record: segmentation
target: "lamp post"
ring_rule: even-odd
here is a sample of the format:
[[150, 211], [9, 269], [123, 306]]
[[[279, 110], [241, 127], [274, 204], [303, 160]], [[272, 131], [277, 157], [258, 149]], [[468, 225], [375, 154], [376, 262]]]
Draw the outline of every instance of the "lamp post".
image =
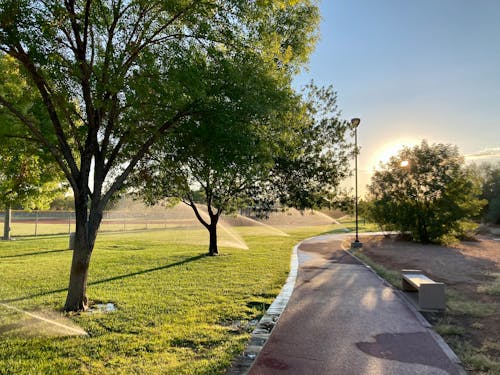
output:
[[357, 155], [358, 152], [357, 147], [357, 129], [360, 123], [360, 119], [358, 118], [351, 119], [351, 123], [354, 127], [355, 143], [355, 209], [356, 231], [356, 236], [355, 241], [351, 243], [351, 248], [361, 248], [363, 244], [359, 241], [358, 228], [358, 178]]

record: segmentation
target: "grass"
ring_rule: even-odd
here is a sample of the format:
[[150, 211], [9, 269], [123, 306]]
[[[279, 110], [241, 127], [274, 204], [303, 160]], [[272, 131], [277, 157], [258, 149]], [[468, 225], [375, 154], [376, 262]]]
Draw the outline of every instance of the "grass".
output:
[[[75, 231], [75, 225], [74, 220], [70, 223], [59, 224], [51, 223], [45, 223], [41, 221], [37, 224], [33, 221], [32, 223], [18, 222], [14, 221], [11, 225], [11, 236], [16, 238], [23, 237], [29, 237], [68, 234], [73, 231]], [[152, 220], [142, 222], [128, 221], [114, 221], [108, 220], [102, 223], [99, 232], [116, 232], [160, 229], [170, 229], [174, 227], [178, 227], [178, 224], [171, 224], [164, 221]], [[0, 224], [3, 229], [3, 222], [0, 222]]]
[[478, 287], [478, 292], [480, 293], [484, 293], [495, 296], [500, 296], [500, 273], [495, 273], [491, 275], [489, 275], [495, 278], [495, 280], [490, 283], [485, 284]]
[[[31, 330], [21, 325], [35, 323], [21, 314], [0, 305], [0, 374], [129, 374], [134, 373], [157, 374], [222, 374], [235, 355], [243, 350], [249, 336], [248, 322], [261, 316], [263, 308], [270, 304], [279, 291], [288, 274], [291, 249], [300, 239], [330, 230], [331, 226], [303, 228], [288, 228], [289, 237], [271, 236], [255, 227], [236, 229], [250, 250], [222, 247], [220, 257], [206, 257], [206, 230], [173, 230], [99, 235], [90, 269], [88, 292], [90, 299], [96, 302], [113, 302], [118, 309], [110, 313], [88, 313], [68, 315], [69, 319], [88, 332], [89, 336], [47, 337], [43, 335], [23, 335]], [[71, 254], [67, 249], [68, 236], [54, 236], [0, 243], [0, 302], [35, 313], [60, 311], [65, 298]]]
[[[358, 231], [361, 232], [367, 232], [380, 231], [380, 227], [375, 223], [369, 222], [362, 218], [358, 218]], [[350, 216], [346, 216], [338, 220], [342, 225], [342, 227], [347, 229], [353, 233], [356, 229], [356, 222], [354, 217]]]
[[442, 336], [459, 336], [461, 337], [465, 335], [466, 331], [464, 327], [458, 326], [451, 323], [446, 322], [443, 320], [438, 324], [434, 326], [435, 331]]
[[446, 292], [447, 302], [448, 309], [450, 314], [457, 315], [466, 315], [472, 317], [486, 317], [496, 313], [497, 307], [494, 303], [482, 303], [477, 300], [473, 300], [465, 296], [459, 291], [457, 291], [451, 288], [447, 288]]
[[379, 264], [373, 261], [367, 256], [363, 253], [361, 249], [350, 249], [349, 251], [351, 253], [373, 269], [376, 273], [395, 287], [401, 289], [401, 277], [400, 273], [396, 271], [390, 270]]

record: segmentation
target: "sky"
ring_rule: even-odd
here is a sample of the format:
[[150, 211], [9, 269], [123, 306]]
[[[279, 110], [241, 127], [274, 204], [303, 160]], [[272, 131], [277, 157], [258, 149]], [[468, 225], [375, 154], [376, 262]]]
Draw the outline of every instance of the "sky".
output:
[[319, 41], [311, 57], [307, 72], [303, 71], [294, 82], [298, 88], [313, 79], [317, 85], [333, 85], [338, 94], [338, 103], [344, 118], [360, 117], [361, 121], [358, 130], [358, 144], [362, 150], [358, 157], [359, 187], [362, 193], [373, 169], [398, 151], [402, 145], [412, 146], [425, 139], [430, 143], [443, 143], [456, 145], [467, 160], [500, 162], [500, 0], [322, 0], [321, 5], [322, 18]]

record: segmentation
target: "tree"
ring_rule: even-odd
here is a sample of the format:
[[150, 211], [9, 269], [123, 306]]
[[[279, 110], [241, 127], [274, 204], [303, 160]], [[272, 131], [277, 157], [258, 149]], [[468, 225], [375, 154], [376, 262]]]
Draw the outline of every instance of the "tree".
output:
[[60, 193], [62, 194], [58, 194], [50, 203], [50, 210], [57, 211], [72, 211], [74, 206], [74, 200], [71, 196], [67, 196], [64, 191]]
[[62, 177], [58, 168], [52, 163], [44, 161], [42, 156], [34, 154], [29, 151], [29, 146], [19, 141], [6, 143], [0, 137], [0, 203], [5, 210], [4, 231], [4, 240], [10, 240], [10, 230], [11, 208], [17, 206], [27, 209], [43, 209], [48, 208], [51, 200], [60, 192], [61, 188], [60, 182]]
[[[17, 118], [4, 108], [0, 107], [0, 206], [5, 209], [4, 230], [3, 240], [10, 240], [11, 207], [16, 207], [27, 209], [43, 209], [48, 207], [51, 200], [61, 191], [63, 176], [51, 156], [46, 154], [43, 149], [39, 147], [29, 135]], [[39, 97], [32, 93], [24, 93], [25, 83], [18, 74], [5, 74], [4, 83], [0, 88], [3, 94], [8, 93], [15, 101], [18, 107], [26, 115], [37, 117], [41, 102]], [[0, 71], [13, 73], [17, 70], [13, 59], [3, 58], [0, 62]], [[44, 118], [37, 118], [39, 122], [43, 122]]]
[[330, 207], [344, 207], [349, 206], [349, 198], [347, 193], [339, 189], [340, 182], [351, 174], [349, 163], [356, 151], [354, 146], [347, 135], [353, 136], [354, 129], [351, 123], [341, 119], [337, 103], [337, 95], [332, 86], [326, 87], [318, 87], [312, 83], [303, 88], [302, 105], [295, 105], [295, 112], [291, 111], [290, 122], [282, 124], [294, 131], [283, 132], [282, 138], [286, 141], [280, 143], [275, 156], [275, 167], [273, 173], [273, 189], [277, 194], [276, 198], [282, 205], [299, 209]]
[[[320, 89], [311, 84], [308, 88], [308, 95], [303, 100], [287, 88], [280, 88], [262, 67], [253, 64], [245, 57], [245, 63], [238, 61], [224, 72], [216, 72], [222, 76], [212, 82], [233, 82], [230, 91], [214, 85], [220, 97], [214, 94], [214, 100], [206, 103], [211, 115], [205, 113], [199, 118], [193, 118], [193, 123], [174, 132], [177, 139], [162, 143], [160, 148], [155, 149], [154, 158], [143, 163], [132, 182], [141, 197], [151, 205], [163, 199], [179, 199], [192, 208], [196, 216], [209, 233], [209, 255], [218, 255], [217, 224], [222, 213], [229, 214], [242, 207], [258, 207], [260, 213], [267, 211], [281, 198], [286, 197], [286, 202], [300, 208], [320, 207], [325, 201], [324, 196], [332, 193], [348, 172], [347, 161], [350, 145], [343, 139], [350, 125], [339, 120], [335, 105], [335, 95], [332, 88]], [[294, 181], [289, 181], [294, 167], [307, 169], [306, 173], [295, 173], [299, 177]], [[247, 69], [260, 78], [254, 82], [249, 79]], [[206, 205], [206, 214], [200, 209], [200, 204]], [[240, 85], [248, 90], [236, 89]]]
[[481, 182], [482, 189], [480, 197], [488, 202], [487, 203], [483, 210], [482, 215], [487, 223], [500, 224], [500, 163], [495, 164], [485, 163], [478, 166], [474, 165], [471, 168], [478, 176]]
[[0, 51], [14, 58], [27, 82], [39, 92], [43, 102], [43, 108], [51, 126], [43, 130], [31, 116], [24, 115], [9, 96], [0, 95], [0, 104], [11, 111], [29, 130], [33, 137], [51, 153], [64, 173], [74, 193], [76, 217], [76, 241], [73, 255], [68, 292], [64, 310], [69, 311], [85, 310], [87, 306], [86, 288], [89, 265], [104, 207], [157, 140], [169, 131], [182, 125], [199, 112], [198, 105], [206, 96], [202, 79], [205, 64], [216, 51], [226, 51], [227, 56], [236, 55], [243, 51], [254, 51], [264, 65], [274, 64], [277, 68], [291, 72], [306, 58], [314, 43], [319, 10], [312, 0], [293, 1], [271, 0], [255, 2], [236, 0], [221, 1], [69, 0], [1, 0], [0, 5]]
[[464, 166], [464, 159], [460, 155], [457, 148], [450, 145], [440, 144], [429, 145], [425, 140], [412, 148], [405, 147], [379, 170], [374, 173], [368, 189], [373, 201], [370, 210], [371, 219], [388, 229], [399, 230], [403, 232], [409, 231], [415, 240], [425, 243], [437, 241], [445, 235], [461, 232], [460, 221], [472, 217], [480, 212], [484, 202], [478, 199], [479, 187], [478, 181]]

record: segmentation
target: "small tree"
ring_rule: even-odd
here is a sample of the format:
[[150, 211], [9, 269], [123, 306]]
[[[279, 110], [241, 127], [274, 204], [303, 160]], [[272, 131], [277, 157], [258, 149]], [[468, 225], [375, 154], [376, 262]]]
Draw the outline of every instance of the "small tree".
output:
[[429, 145], [425, 140], [419, 145], [412, 148], [405, 147], [386, 164], [381, 166], [381, 170], [375, 172], [368, 188], [374, 203], [370, 210], [372, 220], [389, 229], [411, 232], [414, 239], [423, 243], [437, 241], [444, 235], [461, 232], [460, 221], [477, 215], [480, 211], [484, 202], [478, 199], [479, 189], [479, 183], [474, 177], [464, 166], [464, 159], [460, 155], [457, 148], [450, 145], [440, 144]]
[[60, 184], [62, 177], [57, 167], [54, 163], [44, 161], [39, 155], [33, 154], [28, 150], [29, 146], [20, 141], [6, 143], [5, 140], [0, 138], [0, 203], [5, 210], [4, 231], [4, 240], [10, 240], [10, 230], [11, 208], [18, 206], [24, 209], [43, 209], [48, 208], [51, 201], [61, 190]]
[[[209, 232], [209, 255], [218, 255], [217, 236], [217, 225], [221, 214], [234, 213], [238, 208], [249, 206], [258, 207], [261, 215], [268, 210], [281, 198], [284, 204], [302, 209], [326, 205], [328, 195], [332, 196], [341, 179], [348, 174], [347, 158], [353, 148], [344, 138], [350, 124], [339, 120], [335, 105], [335, 94], [331, 88], [319, 89], [312, 85], [308, 87], [308, 95], [302, 100], [292, 93], [277, 86], [262, 68], [253, 65], [246, 58], [246, 63], [237, 63], [219, 79], [234, 82], [233, 86], [242, 85], [246, 90], [232, 90], [228, 92], [217, 86], [213, 98], [224, 98], [206, 103], [211, 111], [204, 114], [189, 126], [175, 132], [175, 141], [164, 143], [161, 148], [155, 150], [154, 161], [145, 162], [133, 180], [133, 185], [147, 203], [153, 204], [162, 199], [179, 198], [194, 210], [196, 217]], [[250, 71], [259, 76], [258, 83], [259, 89], [246, 78]], [[202, 214], [199, 203], [206, 205], [208, 213]]]

